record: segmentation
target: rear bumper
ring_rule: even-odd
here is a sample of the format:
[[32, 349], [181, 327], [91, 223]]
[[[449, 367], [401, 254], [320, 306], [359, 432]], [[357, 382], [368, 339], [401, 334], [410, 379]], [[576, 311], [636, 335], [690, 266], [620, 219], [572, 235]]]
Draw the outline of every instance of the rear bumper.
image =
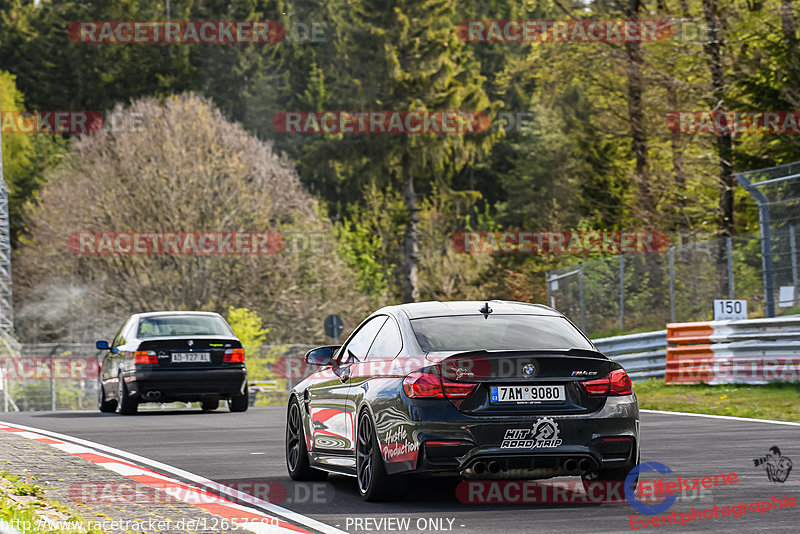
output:
[[145, 401], [146, 394], [157, 391], [161, 393], [159, 401], [163, 402], [174, 401], [198, 401], [206, 399], [216, 399], [247, 394], [247, 370], [243, 367], [204, 369], [140, 369], [123, 373], [122, 377], [125, 382], [129, 395]]
[[590, 414], [516, 417], [468, 417], [443, 403], [428, 414], [415, 410], [400, 433], [414, 440], [406, 450], [415, 449], [415, 454], [397, 458], [385, 457], [388, 473], [398, 473], [408, 471], [431, 474], [458, 474], [466, 478], [481, 479], [534, 479], [583, 474], [588, 471], [614, 469], [634, 465], [639, 457], [639, 425], [638, 404], [634, 395], [619, 397], [609, 397], [601, 409]]

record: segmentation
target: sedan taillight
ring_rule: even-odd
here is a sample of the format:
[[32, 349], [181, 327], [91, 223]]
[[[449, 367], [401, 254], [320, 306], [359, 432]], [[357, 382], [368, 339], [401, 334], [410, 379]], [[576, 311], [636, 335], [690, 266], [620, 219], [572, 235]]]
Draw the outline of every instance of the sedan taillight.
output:
[[632, 384], [630, 378], [624, 370], [618, 369], [599, 379], [578, 382], [589, 396], [616, 396], [629, 395], [633, 393]]
[[158, 359], [155, 351], [149, 350], [140, 350], [134, 352], [134, 364], [139, 365], [149, 365], [158, 364]]
[[477, 388], [478, 384], [463, 383], [440, 377], [436, 374], [420, 372], [412, 372], [403, 379], [403, 388], [407, 396], [411, 398], [441, 398], [462, 399], [467, 397]]
[[234, 349], [227, 349], [224, 354], [223, 362], [236, 363], [244, 363], [245, 359], [244, 352], [244, 348], [236, 348]]

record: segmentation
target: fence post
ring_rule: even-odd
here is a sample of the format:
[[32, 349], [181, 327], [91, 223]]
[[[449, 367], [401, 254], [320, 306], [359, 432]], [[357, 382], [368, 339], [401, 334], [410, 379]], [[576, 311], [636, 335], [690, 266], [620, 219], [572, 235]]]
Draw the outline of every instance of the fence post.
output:
[[671, 322], [674, 323], [676, 322], [676, 315], [674, 281], [674, 247], [670, 246], [668, 250], [669, 270], [669, 281], [670, 303], [670, 314]]
[[551, 292], [549, 276], [550, 271], [546, 269], [545, 273], [546, 293], [546, 297], [547, 301], [546, 304], [547, 306], [551, 306]]
[[727, 256], [728, 281], [729, 289], [729, 299], [733, 300], [735, 298], [733, 266], [732, 251], [732, 240], [731, 236], [726, 236]]
[[790, 240], [791, 258], [792, 280], [794, 291], [794, 306], [798, 306], [800, 289], [798, 286], [797, 257], [796, 238], [796, 226], [790, 226]]
[[54, 359], [60, 345], [56, 344], [49, 356], [50, 362], [49, 366], [51, 375], [50, 380], [51, 407], [51, 411], [56, 411], [56, 389], [55, 376]]
[[739, 182], [757, 202], [758, 206], [762, 261], [762, 268], [764, 295], [765, 317], [770, 318], [775, 316], [773, 280], [773, 269], [772, 246], [769, 209], [768, 200], [765, 195], [754, 186], [744, 174], [737, 174], [736, 177]]
[[586, 313], [585, 309], [584, 288], [584, 282], [583, 263], [579, 262], [578, 266], [579, 270], [579, 293], [581, 313], [581, 327], [582, 331], [586, 334], [587, 333], [586, 324]]
[[619, 277], [620, 279], [620, 320], [621, 330], [625, 331], [625, 321], [624, 298], [625, 294], [624, 281], [624, 270], [625, 272], [624, 263], [624, 255], [620, 253]]
[[50, 362], [50, 371], [51, 375], [50, 380], [51, 405], [51, 411], [56, 411], [56, 388], [54, 372], [55, 371], [54, 366], [54, 358], [51, 353]]

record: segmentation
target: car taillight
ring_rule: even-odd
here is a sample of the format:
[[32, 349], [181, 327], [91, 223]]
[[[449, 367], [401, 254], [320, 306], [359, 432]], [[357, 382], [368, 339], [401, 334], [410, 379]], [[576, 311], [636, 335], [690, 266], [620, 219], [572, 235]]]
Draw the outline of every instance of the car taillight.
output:
[[442, 378], [442, 383], [445, 395], [449, 398], [467, 398], [477, 388], [478, 384], [466, 383], [457, 382], [446, 378]]
[[629, 395], [633, 393], [631, 380], [624, 370], [618, 369], [599, 379], [579, 382], [588, 395], [593, 396], [616, 396]]
[[140, 350], [134, 352], [134, 364], [141, 365], [158, 364], [158, 359], [155, 351], [149, 350]]
[[438, 376], [428, 373], [416, 372], [412, 372], [403, 379], [403, 388], [407, 396], [411, 398], [439, 398], [444, 397], [444, 394], [441, 381]]
[[440, 378], [437, 374], [418, 372], [412, 372], [404, 378], [403, 384], [403, 388], [407, 396], [411, 398], [441, 398], [445, 397], [449, 398], [460, 399], [467, 397], [476, 389], [477, 384], [464, 383], [458, 382], [444, 378]]
[[224, 354], [223, 362], [238, 363], [242, 363], [245, 361], [244, 350], [243, 348], [237, 348], [235, 349], [227, 349]]

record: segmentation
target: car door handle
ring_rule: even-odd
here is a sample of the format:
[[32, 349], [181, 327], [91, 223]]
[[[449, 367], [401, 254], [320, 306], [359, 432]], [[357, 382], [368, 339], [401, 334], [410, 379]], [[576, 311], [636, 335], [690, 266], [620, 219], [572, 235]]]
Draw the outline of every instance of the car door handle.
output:
[[342, 383], [346, 382], [349, 378], [350, 376], [350, 372], [349, 368], [345, 368], [344, 370], [343, 368], [341, 375], [340, 374], [340, 379]]

